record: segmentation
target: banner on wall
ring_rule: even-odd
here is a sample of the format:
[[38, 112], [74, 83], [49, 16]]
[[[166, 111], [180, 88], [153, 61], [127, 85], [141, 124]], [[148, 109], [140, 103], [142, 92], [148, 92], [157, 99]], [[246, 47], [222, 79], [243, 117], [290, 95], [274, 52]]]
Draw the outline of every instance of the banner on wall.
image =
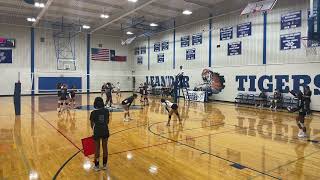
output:
[[189, 47], [190, 43], [190, 36], [188, 35], [189, 36], [185, 36], [181, 37], [181, 47]]
[[237, 38], [248, 37], [246, 36], [251, 36], [252, 30], [252, 23], [250, 22], [246, 23], [245, 23], [237, 25]]
[[301, 33], [299, 32], [297, 33], [296, 33], [280, 35], [280, 50], [289, 50], [300, 49], [301, 47]]
[[146, 54], [146, 46], [142, 46], [141, 48], [140, 46], [140, 54]]
[[281, 15], [281, 30], [288, 29], [292, 28], [301, 27], [302, 21], [302, 15], [301, 10], [299, 11], [297, 11]]
[[12, 64], [12, 49], [0, 49], [0, 64]]
[[202, 44], [202, 33], [196, 33], [198, 34], [193, 34], [192, 37], [192, 45], [198, 45]]
[[137, 59], [137, 64], [142, 65], [143, 63], [143, 57], [142, 56], [138, 56]]
[[9, 39], [2, 37], [0, 37], [0, 47], [7, 48], [15, 48], [16, 45], [15, 40], [16, 39]]
[[228, 56], [241, 55], [242, 51], [242, 43], [241, 41], [239, 42], [228, 43]]
[[157, 55], [157, 59], [158, 63], [164, 63], [164, 53], [161, 53]]
[[186, 60], [194, 60], [196, 55], [196, 49], [194, 48], [192, 49], [187, 49], [186, 52]]
[[160, 50], [161, 46], [160, 42], [158, 42], [154, 44], [154, 52], [159, 52], [161, 49]]
[[220, 31], [220, 39], [221, 41], [225, 40], [229, 40], [233, 38], [233, 27], [232, 26], [230, 27], [221, 28]]
[[140, 48], [138, 47], [136, 47], [134, 51], [135, 56], [136, 55], [139, 55], [140, 52]]
[[170, 49], [169, 48], [169, 41], [164, 41], [161, 43], [161, 47], [162, 51]]

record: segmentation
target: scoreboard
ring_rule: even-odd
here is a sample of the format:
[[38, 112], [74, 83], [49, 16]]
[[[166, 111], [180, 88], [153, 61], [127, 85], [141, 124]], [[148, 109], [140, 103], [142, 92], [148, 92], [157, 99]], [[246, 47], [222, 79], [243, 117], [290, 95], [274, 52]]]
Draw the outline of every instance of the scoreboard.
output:
[[0, 48], [15, 48], [16, 45], [15, 40], [16, 39], [9, 39], [1, 37], [0, 38]]

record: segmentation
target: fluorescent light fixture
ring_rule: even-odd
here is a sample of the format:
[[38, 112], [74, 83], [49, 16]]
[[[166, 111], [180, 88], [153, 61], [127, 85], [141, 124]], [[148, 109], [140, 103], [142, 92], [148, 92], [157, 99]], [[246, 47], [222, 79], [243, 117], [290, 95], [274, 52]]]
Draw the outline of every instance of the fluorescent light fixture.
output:
[[105, 18], [105, 19], [109, 18], [109, 15], [105, 14], [101, 14], [100, 16], [101, 18]]
[[138, 1], [136, 0], [127, 0], [130, 2], [134, 2], [134, 3]]
[[84, 28], [82, 29], [90, 29], [90, 26], [86, 25], [81, 26]]
[[151, 23], [150, 26], [153, 27], [157, 27], [159, 25], [155, 23]]
[[125, 34], [130, 35], [132, 35], [135, 34], [129, 31]]
[[34, 6], [38, 8], [44, 8], [45, 7], [44, 3], [35, 2]]
[[33, 18], [27, 18], [27, 21], [30, 22], [35, 22], [36, 20], [36, 19], [32, 17]]
[[185, 15], [191, 15], [192, 13], [192, 11], [188, 10], [184, 10], [183, 13]]

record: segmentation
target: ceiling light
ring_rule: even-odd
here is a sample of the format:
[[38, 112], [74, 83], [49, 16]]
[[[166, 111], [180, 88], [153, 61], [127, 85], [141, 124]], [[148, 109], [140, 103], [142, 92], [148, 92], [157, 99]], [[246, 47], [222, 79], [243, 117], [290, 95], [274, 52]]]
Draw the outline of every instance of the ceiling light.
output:
[[82, 29], [90, 29], [90, 26], [86, 25], [81, 26], [84, 28]]
[[130, 35], [132, 35], [135, 34], [129, 31], [125, 34]]
[[137, 0], [127, 0], [130, 2], [137, 2]]
[[101, 18], [105, 18], [105, 19], [109, 18], [109, 15], [105, 14], [101, 14], [100, 16]]
[[184, 10], [183, 13], [185, 15], [191, 15], [192, 13], [192, 11], [188, 10]]
[[159, 25], [155, 23], [151, 23], [150, 26], [153, 27], [157, 27]]
[[37, 20], [34, 18], [27, 18], [27, 21], [30, 22], [35, 22]]
[[45, 7], [44, 3], [35, 2], [34, 6], [38, 8], [44, 8]]

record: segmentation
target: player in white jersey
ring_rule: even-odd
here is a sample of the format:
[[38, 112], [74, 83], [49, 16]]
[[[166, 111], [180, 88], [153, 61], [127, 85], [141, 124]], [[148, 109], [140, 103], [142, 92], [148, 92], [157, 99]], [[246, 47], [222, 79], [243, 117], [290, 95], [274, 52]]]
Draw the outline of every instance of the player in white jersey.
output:
[[170, 125], [171, 118], [173, 114], [174, 113], [176, 114], [178, 118], [180, 123], [182, 122], [178, 111], [178, 105], [169, 101], [170, 100], [161, 99], [161, 104], [164, 106], [168, 113], [168, 119], [167, 126], [171, 126]]

